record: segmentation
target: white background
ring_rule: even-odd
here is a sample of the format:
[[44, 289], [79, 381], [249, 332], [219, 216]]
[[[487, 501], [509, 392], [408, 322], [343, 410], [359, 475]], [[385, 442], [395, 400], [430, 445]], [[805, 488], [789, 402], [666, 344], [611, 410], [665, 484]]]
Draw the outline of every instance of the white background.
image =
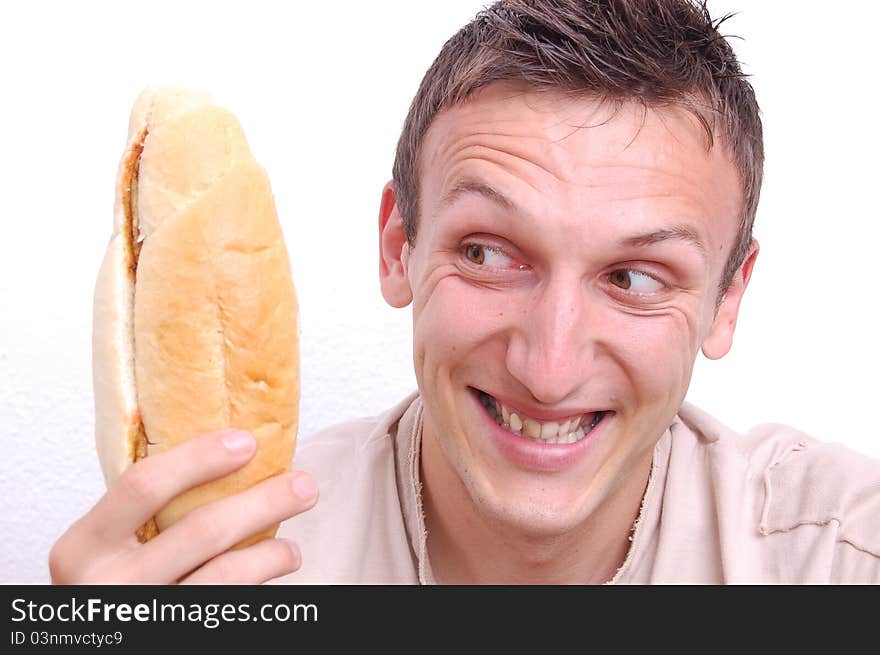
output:
[[[301, 435], [352, 416], [378, 414], [413, 388], [410, 312], [385, 306], [378, 289], [377, 217], [381, 186], [389, 177], [398, 131], [422, 75], [444, 42], [483, 6], [472, 0], [307, 3], [210, 2], [5, 3], [0, 11], [0, 58], [4, 73], [0, 110], [0, 434], [4, 448], [0, 486], [0, 582], [48, 582], [46, 557], [53, 540], [104, 493], [94, 448], [90, 341], [93, 283], [112, 228], [113, 181], [124, 145], [130, 104], [146, 84], [171, 83], [206, 90], [239, 117], [256, 157], [269, 171], [301, 301], [302, 335]], [[733, 351], [721, 362], [698, 361], [689, 399], [741, 432], [763, 421], [786, 422], [825, 440], [842, 442], [880, 458], [880, 440], [872, 417], [878, 389], [878, 303], [877, 110], [872, 91], [876, 81], [878, 4], [866, 1], [842, 5], [805, 1], [709, 0], [713, 15], [741, 11], [722, 31], [744, 37], [732, 42], [752, 77], [763, 112], [767, 151], [766, 180], [755, 233], [763, 246], [744, 305]]]

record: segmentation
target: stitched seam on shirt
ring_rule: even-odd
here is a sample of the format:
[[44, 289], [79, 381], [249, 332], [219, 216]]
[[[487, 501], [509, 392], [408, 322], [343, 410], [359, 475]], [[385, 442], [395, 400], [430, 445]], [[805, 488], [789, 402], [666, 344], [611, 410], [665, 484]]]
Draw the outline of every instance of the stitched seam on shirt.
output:
[[[840, 535], [838, 541], [848, 544], [860, 551], [880, 559], [880, 547], [866, 545], [855, 541], [848, 536]], [[831, 519], [836, 521], [838, 519]]]
[[[784, 529], [777, 529], [770, 533], [766, 533], [765, 536], [775, 533], [787, 533], [792, 531], [801, 526], [826, 526], [832, 523], [836, 523], [839, 527], [841, 523], [840, 519], [835, 517], [831, 517], [826, 519], [808, 520], [798, 522], [791, 525]], [[874, 557], [880, 558], [880, 550], [875, 546], [866, 545], [856, 541], [849, 537], [838, 532], [836, 541], [839, 543], [846, 543], [858, 550]]]
[[[764, 473], [765, 500], [759, 527], [760, 533], [764, 536], [779, 532], [786, 533], [804, 525], [825, 526], [833, 522], [842, 525], [840, 518], [835, 516], [819, 519], [798, 521], [783, 528], [770, 529], [768, 526], [770, 507], [772, 503], [772, 490], [771, 473], [773, 469], [784, 462], [792, 453], [804, 450], [809, 446], [808, 441], [802, 440], [788, 446], [772, 464], [768, 466]], [[880, 545], [869, 545], [858, 542], [838, 532], [837, 542], [847, 543], [858, 550], [874, 557], [880, 558]]]
[[873, 557], [880, 559], [880, 550], [874, 550], [874, 548], [868, 547], [864, 547], [858, 544], [853, 542], [853, 540], [844, 537], [837, 540], [840, 542], [845, 543], [860, 551], [865, 553]]
[[764, 471], [764, 490], [765, 496], [759, 526], [759, 530], [762, 535], [766, 536], [778, 530], [769, 530], [768, 525], [770, 508], [773, 500], [773, 491], [771, 479], [771, 473], [773, 469], [783, 463], [788, 456], [794, 452], [804, 450], [807, 446], [806, 441], [799, 441], [786, 448]]

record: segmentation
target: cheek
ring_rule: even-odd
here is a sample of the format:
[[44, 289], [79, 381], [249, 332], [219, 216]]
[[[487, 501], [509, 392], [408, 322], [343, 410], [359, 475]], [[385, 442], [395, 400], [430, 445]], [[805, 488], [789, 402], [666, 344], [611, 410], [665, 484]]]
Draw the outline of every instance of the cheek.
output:
[[439, 280], [432, 288], [430, 294], [422, 296], [413, 311], [413, 327], [414, 357], [418, 374], [429, 371], [437, 373], [460, 362], [462, 358], [503, 329], [504, 322], [510, 319], [510, 299], [501, 293], [488, 293], [452, 274]]
[[677, 404], [684, 396], [691, 374], [698, 347], [695, 324], [682, 312], [673, 310], [661, 314], [650, 316], [636, 316], [625, 314], [618, 314], [608, 321], [608, 329], [606, 333], [606, 347], [610, 356], [622, 370], [637, 401]]

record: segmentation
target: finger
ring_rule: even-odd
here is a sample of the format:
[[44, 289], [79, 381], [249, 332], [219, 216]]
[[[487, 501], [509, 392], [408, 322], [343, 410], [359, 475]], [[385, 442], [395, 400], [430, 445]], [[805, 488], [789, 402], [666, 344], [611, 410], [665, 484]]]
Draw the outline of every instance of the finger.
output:
[[127, 469], [96, 505], [83, 519], [81, 528], [85, 535], [106, 543], [130, 539], [136, 530], [155, 515], [175, 497], [191, 488], [226, 475], [246, 464], [256, 452], [256, 441], [249, 432], [231, 429], [207, 433], [188, 440], [176, 447], [141, 460]]
[[180, 584], [261, 584], [267, 581], [296, 571], [301, 566], [301, 555], [296, 543], [283, 539], [266, 539], [245, 549], [226, 552], [214, 558], [182, 580]]
[[[317, 499], [317, 490], [308, 473], [299, 472], [282, 474], [266, 480], [245, 491], [207, 504], [194, 510], [138, 549], [138, 570], [145, 579], [178, 579], [247, 538], [311, 507]], [[313, 494], [297, 493], [293, 486], [304, 483], [310, 484]]]

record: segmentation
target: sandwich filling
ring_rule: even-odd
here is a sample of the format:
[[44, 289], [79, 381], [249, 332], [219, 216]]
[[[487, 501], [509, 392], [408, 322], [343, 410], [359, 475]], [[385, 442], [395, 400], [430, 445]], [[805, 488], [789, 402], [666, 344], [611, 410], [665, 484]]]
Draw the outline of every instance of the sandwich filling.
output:
[[[123, 196], [124, 228], [126, 232], [126, 244], [129, 278], [132, 290], [130, 309], [132, 313], [130, 324], [134, 325], [134, 294], [136, 289], [137, 267], [144, 236], [140, 233], [137, 203], [139, 166], [147, 131], [145, 127], [132, 147], [125, 168], [127, 177], [123, 181], [125, 192]], [[136, 462], [146, 457], [149, 441], [139, 411], [136, 411], [130, 434], [130, 451], [132, 455], [132, 461]], [[137, 530], [137, 537], [142, 544], [158, 534], [158, 528], [153, 518]], [[134, 351], [134, 333], [132, 329], [132, 350]], [[135, 379], [133, 370], [131, 378]]]
[[132, 148], [131, 156], [133, 160], [127, 169], [129, 177], [127, 181], [126, 186], [128, 192], [125, 197], [125, 211], [131, 257], [130, 262], [130, 271], [132, 283], [136, 283], [137, 266], [143, 239], [140, 234], [137, 207], [137, 196], [140, 159], [143, 149], [147, 131], [143, 130], [143, 136]]

